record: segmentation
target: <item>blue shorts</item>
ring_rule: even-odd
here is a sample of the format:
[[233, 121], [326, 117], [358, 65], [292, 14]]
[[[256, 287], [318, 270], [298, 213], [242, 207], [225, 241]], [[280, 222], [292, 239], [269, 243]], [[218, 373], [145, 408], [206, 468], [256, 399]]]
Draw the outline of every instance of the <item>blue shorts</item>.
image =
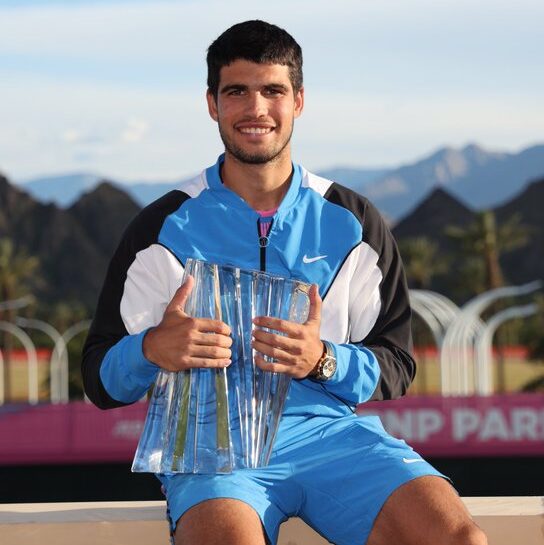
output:
[[280, 524], [290, 517], [298, 516], [330, 542], [340, 545], [366, 543], [376, 517], [389, 495], [401, 485], [417, 477], [427, 475], [443, 476], [403, 441], [393, 438], [385, 432], [377, 416], [358, 417], [354, 415], [337, 418], [322, 416], [306, 417], [290, 415], [282, 418], [270, 463], [266, 468], [237, 470], [230, 474], [212, 475], [179, 474], [159, 477], [164, 486], [172, 532], [177, 521], [188, 509], [205, 500], [216, 498], [233, 498], [247, 503], [258, 513], [270, 543], [276, 544]]

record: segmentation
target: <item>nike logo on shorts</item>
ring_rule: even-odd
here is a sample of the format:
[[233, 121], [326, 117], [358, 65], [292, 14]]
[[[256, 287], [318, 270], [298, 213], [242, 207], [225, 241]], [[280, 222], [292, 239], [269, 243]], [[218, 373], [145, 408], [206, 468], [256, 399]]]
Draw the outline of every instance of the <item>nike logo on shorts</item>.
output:
[[325, 258], [327, 257], [327, 255], [323, 255], [310, 258], [305, 254], [303, 257], [303, 262], [307, 264], [312, 263]]

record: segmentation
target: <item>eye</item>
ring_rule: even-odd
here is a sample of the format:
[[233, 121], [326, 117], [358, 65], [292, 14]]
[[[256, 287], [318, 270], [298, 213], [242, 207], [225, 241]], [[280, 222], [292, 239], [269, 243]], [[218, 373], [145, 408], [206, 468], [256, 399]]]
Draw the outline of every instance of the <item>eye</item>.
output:
[[225, 89], [224, 94], [228, 96], [236, 97], [238, 96], [242, 96], [246, 94], [246, 90], [242, 87], [232, 87], [228, 89]]
[[265, 93], [269, 96], [277, 96], [283, 94], [282, 90], [280, 89], [274, 88], [270, 88], [265, 91]]

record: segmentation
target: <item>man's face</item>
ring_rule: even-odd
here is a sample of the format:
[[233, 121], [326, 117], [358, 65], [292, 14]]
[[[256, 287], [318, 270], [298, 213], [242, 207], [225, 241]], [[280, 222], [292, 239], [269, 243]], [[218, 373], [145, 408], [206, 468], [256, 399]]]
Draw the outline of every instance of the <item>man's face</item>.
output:
[[289, 77], [289, 70], [287, 66], [276, 64], [259, 64], [244, 60], [237, 60], [221, 69], [217, 100], [210, 92], [206, 93], [210, 116], [218, 123], [220, 135], [225, 146], [226, 152], [241, 162], [252, 164], [263, 164], [278, 158], [284, 153], [289, 153], [289, 143], [293, 128], [294, 119], [301, 114], [303, 106], [303, 90], [294, 93]]

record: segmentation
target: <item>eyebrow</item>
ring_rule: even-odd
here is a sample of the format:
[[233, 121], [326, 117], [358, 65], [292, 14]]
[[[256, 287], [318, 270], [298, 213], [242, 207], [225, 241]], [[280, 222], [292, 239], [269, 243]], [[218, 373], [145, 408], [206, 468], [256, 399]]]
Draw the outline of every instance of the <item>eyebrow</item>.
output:
[[228, 92], [232, 90], [245, 90], [249, 89], [247, 85], [237, 84], [232, 84], [224, 86], [220, 89], [220, 93], [223, 94]]
[[[235, 90], [240, 91], [244, 91], [248, 90], [248, 86], [243, 84], [230, 84], [221, 88], [219, 92], [222, 94], [228, 93], [230, 91]], [[268, 88], [279, 89], [288, 93], [289, 87], [281, 83], [271, 83], [263, 86], [264, 88]]]
[[264, 88], [270, 88], [282, 90], [282, 91], [287, 92], [289, 91], [289, 87], [281, 83], [272, 83], [264, 86], [266, 87]]

